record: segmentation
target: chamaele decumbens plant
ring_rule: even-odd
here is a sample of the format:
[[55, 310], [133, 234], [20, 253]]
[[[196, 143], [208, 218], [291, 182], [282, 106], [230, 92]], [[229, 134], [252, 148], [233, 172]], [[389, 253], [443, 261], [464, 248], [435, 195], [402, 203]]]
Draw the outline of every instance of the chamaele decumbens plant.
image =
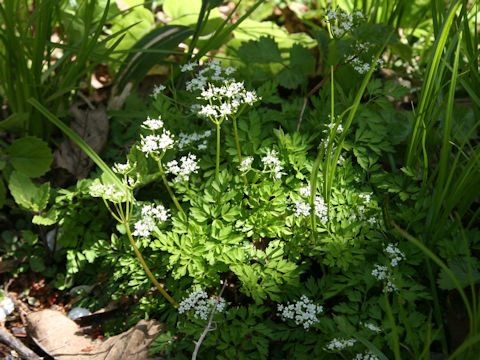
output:
[[[185, 64], [180, 71], [193, 74], [182, 92], [171, 97], [182, 99], [182, 111], [175, 114], [187, 121], [196, 121], [202, 129], [195, 133], [175, 135], [167, 126], [178, 120], [158, 116], [143, 120], [141, 136], [132, 147], [125, 164], [115, 164], [113, 170], [122, 176], [126, 192], [104, 179], [97, 179], [90, 188], [91, 195], [102, 198], [115, 219], [124, 226], [126, 235], [149, 278], [177, 310], [179, 334], [196, 339], [205, 327], [210, 315], [223, 330], [210, 332], [203, 340], [202, 358], [211, 358], [213, 343], [226, 352], [220, 358], [230, 359], [241, 353], [251, 358], [269, 358], [269, 343], [283, 341], [282, 353], [305, 357], [311, 353], [327, 358], [345, 354], [361, 359], [374, 359], [375, 355], [352, 335], [357, 332], [377, 348], [385, 348], [382, 303], [385, 296], [406, 290], [414, 280], [404, 276], [406, 253], [397, 242], [384, 235], [382, 214], [377, 198], [365, 178], [365, 174], [348, 151], [338, 159], [336, 175], [329, 202], [325, 202], [323, 187], [318, 183], [313, 199], [310, 182], [316, 152], [328, 150], [333, 155], [332, 147], [345, 130], [334, 113], [321, 124], [321, 139], [316, 151], [319, 138], [295, 133], [290, 135], [260, 119], [269, 117], [269, 111], [261, 108], [261, 96], [234, 79], [236, 68], [222, 67], [218, 61], [207, 61], [200, 67], [196, 64]], [[136, 201], [134, 191], [161, 177], [164, 189], [170, 200]], [[193, 350], [193, 342], [175, 342], [179, 335], [163, 335], [156, 342], [156, 350], [180, 354]], [[153, 251], [162, 255], [166, 269], [160, 269], [166, 289], [156, 280], [147, 259], [143, 259], [140, 251]], [[171, 114], [178, 105], [159, 88], [153, 94], [155, 106]], [[418, 298], [425, 296], [418, 284], [414, 291], [407, 290]], [[253, 342], [249, 345], [237, 337], [249, 333]], [[228, 282], [223, 299], [217, 296], [219, 287]], [[406, 309], [414, 306], [414, 302], [406, 301], [402, 306]], [[311, 226], [311, 215], [317, 218], [313, 232]], [[321, 341], [315, 340], [315, 333], [324, 334]], [[424, 325], [418, 321], [411, 325], [419, 329]], [[215, 144], [214, 149], [207, 146], [209, 140]], [[338, 304], [329, 303], [337, 297]]]
[[[399, 159], [408, 137], [409, 115], [393, 109], [392, 103], [386, 100], [385, 88], [393, 99], [406, 92], [391, 82], [372, 78], [372, 64], [381, 65], [382, 45], [391, 40], [388, 36], [375, 37], [389, 27], [369, 27], [357, 11], [351, 15], [341, 12], [326, 12], [330, 51], [323, 74], [328, 80], [319, 86], [304, 114], [299, 98], [279, 99], [278, 83], [267, 56], [255, 57], [245, 66], [208, 60], [183, 65], [168, 87], [158, 85], [152, 95], [150, 117], [141, 119], [140, 133], [123, 163], [114, 164], [113, 170], [121, 177], [112, 177], [111, 170], [89, 184], [90, 195], [101, 198], [119, 225], [109, 241], [99, 240], [92, 249], [113, 269], [113, 281], [118, 281], [122, 291], [133, 293], [148, 289], [151, 281], [164, 297], [148, 294], [141, 299], [138, 309], [165, 322], [168, 330], [156, 338], [150, 351], [182, 360], [193, 355], [203, 359], [340, 359], [429, 359], [432, 342], [436, 350], [445, 339], [444, 324], [436, 318], [438, 312], [425, 274], [426, 253], [442, 270], [430, 285], [452, 290], [450, 269], [397, 224], [416, 234], [421, 233], [429, 204], [429, 191], [412, 168], [386, 167]], [[436, 248], [458, 274], [467, 273], [447, 237]], [[307, 53], [299, 46], [292, 49], [286, 74], [294, 74], [303, 64], [293, 55]], [[278, 54], [274, 38], [264, 38], [249, 43], [248, 49], [266, 47]], [[360, 83], [351, 93], [340, 85], [348, 74], [357, 74]], [[477, 244], [480, 240], [478, 233], [469, 228], [466, 243]], [[300, 111], [304, 119], [295, 132]], [[254, 74], [261, 74], [261, 81], [256, 81]], [[469, 260], [469, 252], [460, 254]]]

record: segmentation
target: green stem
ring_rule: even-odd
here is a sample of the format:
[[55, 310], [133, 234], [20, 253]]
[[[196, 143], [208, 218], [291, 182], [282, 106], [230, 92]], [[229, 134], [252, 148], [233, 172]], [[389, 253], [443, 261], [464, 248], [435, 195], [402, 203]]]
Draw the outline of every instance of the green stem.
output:
[[161, 160], [157, 161], [160, 173], [165, 186], [171, 198], [179, 212], [180, 212], [184, 215], [186, 215], [183, 209], [177, 199], [171, 188], [168, 183], [168, 181], [165, 174]]
[[127, 235], [136, 255], [148, 277], [164, 297], [174, 306], [178, 308], [179, 304], [172, 298], [155, 278], [153, 274], [144, 260], [143, 257], [137, 247], [134, 240], [127, 220], [122, 223], [126, 226]]
[[[233, 119], [233, 124], [235, 139], [237, 154], [239, 165], [242, 163], [241, 147], [240, 145], [238, 133], [237, 122], [236, 120], [237, 116], [235, 116], [231, 119]], [[248, 185], [248, 181], [245, 174], [243, 174], [242, 176], [245, 185]]]
[[215, 122], [216, 126], [217, 132], [216, 130], [217, 136], [217, 142], [216, 161], [216, 178], [217, 180], [219, 179], [219, 175], [220, 157], [220, 124], [219, 122]]

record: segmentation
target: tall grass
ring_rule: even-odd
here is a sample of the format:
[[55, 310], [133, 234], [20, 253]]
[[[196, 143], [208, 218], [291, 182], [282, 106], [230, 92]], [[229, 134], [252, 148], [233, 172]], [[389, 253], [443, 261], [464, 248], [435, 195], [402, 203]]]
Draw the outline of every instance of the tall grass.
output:
[[[429, 60], [415, 114], [415, 119], [405, 158], [405, 165], [419, 170], [422, 180], [422, 197], [431, 200], [427, 210], [426, 221], [423, 231], [415, 237], [407, 233], [395, 225], [398, 232], [424, 252], [431, 291], [434, 301], [434, 316], [438, 326], [442, 326], [443, 321], [442, 304], [435, 279], [439, 268], [443, 269], [453, 281], [464, 302], [469, 318], [470, 334], [465, 343], [453, 354], [451, 358], [470, 358], [479, 353], [478, 342], [479, 316], [477, 310], [478, 304], [469, 301], [459, 283], [445, 264], [434, 252], [439, 239], [451, 238], [454, 229], [473, 226], [478, 218], [479, 212], [475, 210], [475, 202], [480, 194], [480, 146], [471, 142], [479, 126], [479, 120], [468, 129], [463, 129], [466, 135], [460, 141], [452, 129], [460, 127], [460, 119], [455, 117], [456, 96], [459, 91], [465, 92], [469, 97], [474, 113], [478, 113], [478, 83], [471, 79], [478, 79], [478, 34], [471, 30], [473, 22], [476, 27], [478, 6], [470, 9], [467, 1], [453, 1], [447, 10], [444, 2], [433, 0], [430, 3], [432, 12], [433, 34], [436, 40]], [[446, 355], [451, 351], [446, 342], [446, 333], [442, 330], [443, 351]], [[440, 149], [429, 139], [441, 138]], [[474, 60], [466, 63], [463, 59]]]
[[[2, 94], [8, 104], [12, 117], [0, 123], [3, 130], [13, 126], [22, 128], [26, 134], [47, 138], [51, 135], [52, 126], [27, 100], [31, 98], [38, 100], [55, 112], [68, 108], [69, 95], [78, 89], [79, 83], [91, 73], [96, 65], [104, 62], [117, 44], [107, 49], [105, 40], [99, 40], [106, 22], [110, 1], [108, 1], [100, 19], [96, 21], [94, 15], [98, 0], [85, 0], [85, 6], [79, 17], [83, 24], [83, 35], [79, 41], [69, 44], [69, 38], [64, 31], [62, 13], [63, 1], [53, 0], [22, 1], [16, 0], [6, 0], [0, 3], [0, 74], [0, 79]], [[51, 37], [56, 32], [63, 44], [51, 42]], [[64, 54], [56, 60], [53, 55], [56, 49], [61, 49]]]

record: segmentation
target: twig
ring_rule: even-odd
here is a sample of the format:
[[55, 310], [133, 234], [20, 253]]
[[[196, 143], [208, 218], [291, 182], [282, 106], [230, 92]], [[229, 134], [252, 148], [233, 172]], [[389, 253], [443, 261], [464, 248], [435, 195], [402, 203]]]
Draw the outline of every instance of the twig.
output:
[[[303, 118], [307, 103], [309, 98], [314, 94], [330, 79], [331, 74], [330, 72], [305, 96], [304, 101], [299, 118], [299, 120], [297, 124], [297, 131], [299, 131]], [[334, 71], [338, 68], [338, 64], [334, 67]]]
[[25, 346], [22, 342], [7, 332], [0, 328], [0, 342], [2, 342], [16, 351], [20, 355], [22, 359], [31, 360], [41, 360], [42, 358], [40, 357], [31, 350]]
[[192, 360], [196, 360], [199, 349], [206, 335], [210, 330], [215, 312], [220, 299], [227, 285], [227, 280], [224, 280], [224, 283], [215, 303], [211, 311], [209, 320], [204, 330], [200, 336], [197, 342], [195, 342], [195, 347], [194, 351], [192, 355]]

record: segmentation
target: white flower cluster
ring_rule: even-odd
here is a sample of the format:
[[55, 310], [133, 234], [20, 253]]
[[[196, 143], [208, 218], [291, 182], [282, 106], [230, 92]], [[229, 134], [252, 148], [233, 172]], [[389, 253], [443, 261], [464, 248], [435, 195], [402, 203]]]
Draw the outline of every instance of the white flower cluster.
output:
[[160, 135], [149, 135], [145, 137], [142, 136], [140, 146], [140, 150], [148, 155], [152, 153], [155, 153], [160, 151], [164, 151], [168, 149], [173, 147], [174, 142], [174, 138], [168, 130], [163, 130], [163, 133]]
[[283, 167], [281, 164], [281, 162], [278, 157], [278, 153], [276, 151], [272, 149], [267, 151], [267, 155], [261, 158], [264, 165], [264, 169], [263, 172], [266, 173], [270, 173], [277, 179], [281, 179], [281, 177], [286, 173], [282, 173]]
[[294, 215], [297, 217], [301, 217], [300, 216], [306, 217], [310, 216], [310, 213], [311, 207], [309, 203], [300, 199], [295, 201], [295, 211]]
[[333, 351], [338, 350], [342, 350], [348, 347], [352, 347], [356, 343], [356, 339], [341, 339], [335, 338], [331, 340], [331, 341], [326, 347], [327, 350]]
[[304, 329], [308, 329], [312, 325], [319, 322], [317, 316], [323, 312], [323, 306], [313, 304], [310, 299], [304, 295], [302, 295], [299, 301], [293, 304], [289, 304], [285, 305], [279, 304], [278, 309], [279, 315], [286, 319], [290, 319], [295, 321], [296, 325], [303, 325]]
[[372, 331], [377, 333], [381, 333], [382, 331], [382, 329], [376, 325], [372, 323], [363, 323], [362, 325]]
[[193, 292], [186, 298], [181, 301], [179, 305], [178, 312], [182, 314], [189, 311], [193, 309], [195, 318], [199, 318], [203, 320], [207, 320], [208, 316], [216, 304], [215, 312], [222, 312], [226, 305], [226, 301], [222, 298], [212, 298], [208, 299], [207, 293], [201, 289], [198, 289]]
[[221, 86], [216, 86], [209, 82], [206, 87], [202, 89], [201, 96], [197, 98], [209, 102], [205, 105], [202, 105], [200, 110], [198, 113], [202, 116], [207, 117], [211, 116], [215, 118], [221, 118], [236, 113], [238, 109], [242, 104], [253, 105], [253, 103], [259, 100], [255, 91], [247, 91], [242, 82], [231, 82], [226, 82]]
[[399, 263], [401, 261], [405, 259], [405, 254], [393, 244], [390, 243], [386, 248], [385, 250], [390, 261], [390, 265], [395, 268]]
[[187, 156], [182, 156], [180, 159], [180, 164], [175, 160], [171, 161], [166, 164], [166, 172], [176, 175], [175, 182], [185, 181], [189, 181], [189, 178], [192, 173], [197, 173], [199, 168], [198, 164], [197, 166], [196, 156], [192, 154], [188, 154]]
[[199, 64], [195, 63], [191, 62], [193, 63], [188, 63], [181, 66], [181, 72], [190, 72], [194, 70], [198, 65]]
[[164, 206], [160, 205], [147, 204], [143, 206], [141, 212], [142, 218], [134, 224], [135, 231], [131, 234], [134, 236], [145, 237], [151, 236], [150, 235], [155, 229], [157, 222], [164, 222], [168, 220], [168, 210]]
[[3, 298], [0, 302], [0, 321], [5, 319], [7, 315], [11, 314], [14, 310], [14, 304], [12, 300], [7, 296], [5, 294], [3, 291], [0, 291], [0, 298]]
[[[364, 62], [357, 57], [352, 59], [351, 60], [351, 64], [355, 71], [356, 71], [360, 74], [364, 74], [371, 70], [371, 64], [367, 62]], [[378, 59], [374, 67], [380, 67], [385, 62], [381, 59]]]
[[[334, 129], [336, 124], [334, 123], [331, 123], [327, 124], [327, 126], [328, 129], [326, 129], [322, 132], [326, 133], [330, 133], [330, 130]], [[336, 130], [336, 133], [342, 133], [344, 129], [342, 125], [343, 124], [339, 124]]]
[[[208, 83], [213, 81], [226, 82], [231, 82], [235, 80], [228, 77], [232, 73], [237, 70], [232, 67], [223, 68], [218, 60], [213, 60], [205, 62], [202, 68], [198, 72], [191, 80], [186, 83], [186, 90], [192, 92], [205, 89]], [[189, 71], [193, 71], [199, 64], [193, 63], [182, 65], [181, 71], [184, 72]]]
[[[316, 195], [314, 203], [315, 209], [315, 214], [320, 220], [321, 224], [326, 224], [328, 221], [328, 209], [323, 199], [320, 195]], [[295, 200], [295, 216], [298, 217], [302, 216], [305, 217], [310, 216], [311, 210], [310, 202], [301, 200]], [[300, 188], [299, 191], [300, 194], [305, 197], [309, 197], [311, 194], [310, 185]]]
[[[384, 266], [376, 264], [374, 269], [372, 271], [372, 275], [378, 280], [387, 280], [384, 288], [384, 292], [392, 292], [398, 290], [398, 289], [394, 283], [395, 279], [393, 275], [389, 270], [387, 266]], [[390, 263], [390, 267], [396, 267], [399, 263], [405, 259], [405, 254], [394, 244], [390, 243], [385, 249], [388, 258]]]
[[[218, 61], [206, 61], [204, 65], [186, 85], [186, 90], [192, 92], [201, 91], [199, 98], [207, 103], [203, 104], [195, 104], [191, 110], [204, 117], [210, 117], [214, 122], [236, 113], [242, 104], [251, 105], [259, 99], [255, 91], [247, 91], [242, 82], [237, 82], [232, 78], [228, 76], [237, 70], [232, 67], [223, 68]], [[193, 71], [197, 64], [193, 63], [184, 65], [181, 70], [184, 71]]]
[[365, 205], [366, 204], [370, 203], [371, 199], [371, 195], [373, 194], [369, 193], [366, 193], [364, 194], [359, 194], [359, 198], [364, 200]]
[[362, 194], [359, 194], [358, 197], [359, 199], [363, 200], [361, 204], [357, 208], [360, 213], [361, 213], [360, 220], [365, 221], [371, 225], [374, 225], [378, 223], [377, 219], [373, 216], [367, 218], [364, 213], [365, 209], [365, 205], [371, 203], [373, 193], [366, 193]]
[[311, 195], [310, 185], [309, 184], [304, 187], [302, 187], [299, 189], [299, 193], [303, 196], [308, 197]]
[[126, 201], [127, 195], [122, 191], [118, 189], [115, 185], [111, 184], [106, 185], [99, 183], [90, 185], [89, 192], [92, 197], [101, 197], [105, 199], [113, 202], [120, 203]]
[[186, 147], [195, 142], [203, 140], [203, 142], [197, 146], [198, 150], [202, 150], [207, 148], [207, 142], [206, 138], [210, 137], [212, 133], [212, 131], [211, 130], [207, 130], [202, 133], [200, 133], [194, 132], [190, 134], [186, 134], [182, 132], [177, 136], [179, 137], [178, 144], [178, 148], [181, 150]]
[[354, 360], [379, 360], [379, 359], [376, 355], [369, 351], [364, 353], [359, 353], [355, 356]]
[[140, 176], [137, 172], [133, 177], [128, 174], [130, 173], [134, 170], [135, 170], [137, 164], [136, 162], [132, 164], [127, 160], [126, 164], [115, 163], [112, 168], [113, 171], [118, 174], [123, 175], [123, 177], [122, 181], [125, 185], [126, 186], [132, 189], [138, 184], [140, 183]]
[[164, 90], [167, 88], [163, 85], [161, 84], [159, 85], [155, 85], [152, 92], [152, 97], [155, 99], [157, 99], [158, 95]]
[[133, 170], [136, 166], [136, 162], [132, 164], [128, 160], [126, 164], [115, 163], [112, 169], [114, 172], [122, 175], [126, 175]]
[[314, 202], [315, 208], [315, 215], [319, 218], [321, 223], [326, 224], [328, 221], [328, 208], [325, 203], [322, 197], [318, 195], [317, 195]]
[[142, 127], [152, 131], [154, 131], [162, 128], [164, 124], [159, 115], [158, 119], [152, 119], [149, 117], [142, 123]]
[[365, 16], [361, 11], [357, 10], [351, 15], [347, 13], [342, 10], [335, 11], [333, 10], [329, 10], [326, 15], [328, 22], [332, 23], [338, 20], [338, 26], [332, 25], [331, 27], [333, 34], [337, 37], [341, 37], [346, 33], [354, 28], [356, 23], [360, 21], [365, 20]]
[[243, 173], [244, 173], [248, 172], [251, 168], [251, 164], [253, 163], [253, 157], [247, 157], [243, 159], [238, 168], [239, 171]]
[[393, 283], [394, 279], [393, 274], [391, 274], [387, 267], [388, 266], [383, 266], [378, 264], [377, 263], [371, 273], [376, 279], [381, 281], [386, 279], [386, 283], [383, 291], [386, 292], [392, 292], [398, 290], [395, 284]]

